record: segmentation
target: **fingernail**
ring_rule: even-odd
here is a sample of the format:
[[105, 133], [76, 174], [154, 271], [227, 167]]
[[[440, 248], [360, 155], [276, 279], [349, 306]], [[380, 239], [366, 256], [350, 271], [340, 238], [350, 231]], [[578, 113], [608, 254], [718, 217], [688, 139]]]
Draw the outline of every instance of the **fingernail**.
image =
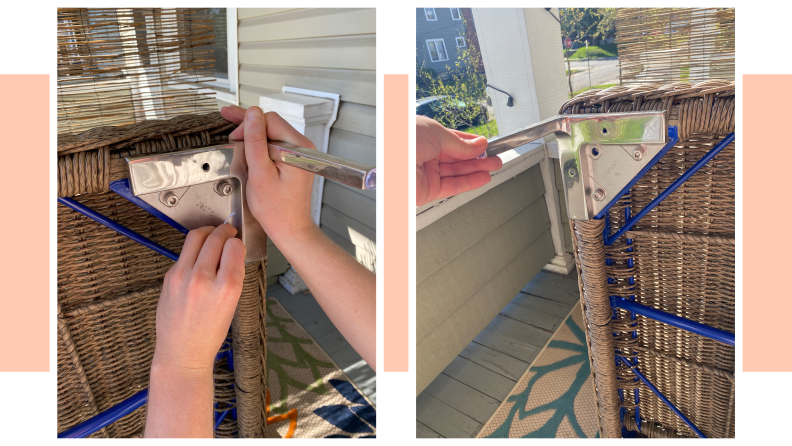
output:
[[257, 107], [253, 106], [254, 107], [251, 107], [247, 110], [246, 119], [257, 120], [261, 114], [261, 110]]

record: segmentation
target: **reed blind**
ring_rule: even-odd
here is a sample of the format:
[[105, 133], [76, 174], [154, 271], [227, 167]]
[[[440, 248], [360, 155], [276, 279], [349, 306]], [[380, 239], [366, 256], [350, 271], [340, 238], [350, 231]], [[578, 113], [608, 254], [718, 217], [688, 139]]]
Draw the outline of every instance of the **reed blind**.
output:
[[181, 8], [177, 9], [151, 8], [122, 9], [118, 8], [59, 8], [57, 41], [58, 53], [57, 66], [58, 134], [74, 134], [97, 127], [122, 125], [150, 119], [165, 119], [188, 113], [199, 114], [216, 110], [215, 93], [204, 85], [215, 80], [213, 20], [206, 10]]
[[735, 80], [735, 8], [618, 8], [616, 20], [616, 42], [619, 55], [620, 81], [622, 85], [668, 82], [702, 82], [714, 78]]

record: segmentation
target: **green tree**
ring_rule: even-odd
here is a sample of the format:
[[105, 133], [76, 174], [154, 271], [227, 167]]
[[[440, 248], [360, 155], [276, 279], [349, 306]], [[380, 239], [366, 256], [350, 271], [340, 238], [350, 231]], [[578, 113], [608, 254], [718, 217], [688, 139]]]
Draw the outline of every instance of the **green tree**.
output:
[[[423, 64], [417, 63], [416, 93], [418, 98], [434, 96], [439, 97], [437, 107], [439, 114], [433, 118], [447, 128], [473, 127], [487, 122], [488, 118], [485, 103], [487, 99], [487, 83], [486, 76], [481, 66], [481, 56], [473, 42], [467, 42], [467, 36], [462, 35], [466, 42], [466, 46], [458, 49], [458, 57], [454, 62], [453, 66], [445, 66], [449, 71], [440, 76], [432, 68], [426, 68]], [[484, 134], [488, 137], [495, 136], [490, 134]]]

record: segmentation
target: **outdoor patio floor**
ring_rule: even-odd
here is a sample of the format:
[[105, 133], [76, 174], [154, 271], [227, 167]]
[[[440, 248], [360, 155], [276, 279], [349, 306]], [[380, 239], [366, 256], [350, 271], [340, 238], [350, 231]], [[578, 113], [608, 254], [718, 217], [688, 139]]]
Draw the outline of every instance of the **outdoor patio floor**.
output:
[[266, 295], [267, 299], [275, 299], [282, 307], [288, 311], [297, 323], [302, 326], [317, 343], [331, 358], [335, 363], [376, 406], [376, 374], [345, 339], [333, 324], [316, 301], [312, 294], [303, 294], [302, 292], [292, 295], [279, 283], [268, 287]]
[[579, 299], [577, 274], [574, 270], [567, 276], [540, 271], [492, 321], [444, 370], [416, 399], [416, 433], [418, 438], [473, 438], [478, 433], [508, 395]]

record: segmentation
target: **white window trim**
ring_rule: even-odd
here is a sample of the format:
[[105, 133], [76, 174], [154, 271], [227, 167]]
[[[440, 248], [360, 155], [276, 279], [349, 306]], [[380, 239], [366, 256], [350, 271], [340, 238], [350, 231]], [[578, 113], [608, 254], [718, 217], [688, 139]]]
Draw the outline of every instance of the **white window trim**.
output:
[[[466, 42], [464, 37], [460, 36], [461, 37], [456, 37], [455, 39], [457, 47], [458, 48], [465, 48], [466, 46]], [[462, 45], [459, 44], [460, 40], [458, 39], [461, 39], [462, 43]]]
[[[445, 61], [449, 61], [448, 54], [448, 50], [443, 38], [440, 38], [436, 39], [427, 39], [426, 42], [427, 50], [430, 56], [430, 61], [433, 63]], [[446, 58], [444, 59], [433, 60], [432, 57], [431, 52], [429, 49], [429, 42], [435, 42], [437, 41], [441, 41], [443, 45], [446, 54]], [[440, 54], [438, 50], [438, 59], [440, 56]]]
[[[462, 15], [461, 8], [449, 8], [451, 12], [451, 14], [452, 20], [457, 21], [463, 20], [462, 19]], [[454, 18], [453, 10], [457, 10], [457, 12], [459, 16], [459, 18]]]
[[[437, 14], [435, 10], [435, 8], [423, 8], [425, 13], [426, 20], [429, 21], [437, 21]], [[433, 19], [429, 17], [428, 10], [429, 10], [431, 9], [434, 15], [434, 17]]]

